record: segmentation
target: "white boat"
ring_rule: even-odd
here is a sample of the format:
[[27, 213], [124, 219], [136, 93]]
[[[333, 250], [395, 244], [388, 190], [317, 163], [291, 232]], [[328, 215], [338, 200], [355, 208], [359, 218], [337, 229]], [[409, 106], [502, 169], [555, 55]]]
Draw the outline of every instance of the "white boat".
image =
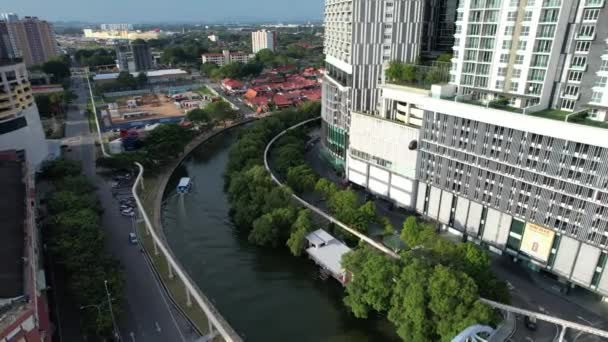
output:
[[187, 177], [183, 177], [185, 178], [181, 178], [179, 183], [177, 187], [177, 192], [180, 194], [185, 194], [190, 192], [192, 185], [191, 179]]

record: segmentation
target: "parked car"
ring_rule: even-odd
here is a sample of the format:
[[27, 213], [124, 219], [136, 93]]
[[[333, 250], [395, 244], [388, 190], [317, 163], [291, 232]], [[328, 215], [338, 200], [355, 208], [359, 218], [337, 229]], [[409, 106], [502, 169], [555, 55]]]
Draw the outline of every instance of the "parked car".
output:
[[121, 215], [128, 217], [134, 217], [135, 213], [131, 211], [132, 212], [123, 212], [125, 211], [121, 212]]
[[129, 233], [129, 238], [128, 236], [129, 243], [133, 245], [137, 245], [138, 243], [137, 237], [135, 233]]
[[526, 316], [524, 320], [524, 321], [526, 328], [532, 331], [536, 331], [537, 329], [537, 321], [536, 317], [532, 316]]

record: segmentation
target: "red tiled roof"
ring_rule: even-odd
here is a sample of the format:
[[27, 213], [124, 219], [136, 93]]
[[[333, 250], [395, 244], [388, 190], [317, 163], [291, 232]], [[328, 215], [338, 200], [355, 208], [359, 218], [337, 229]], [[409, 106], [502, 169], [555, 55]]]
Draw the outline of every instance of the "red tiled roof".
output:
[[259, 96], [248, 100], [248, 102], [252, 105], [267, 105], [270, 100], [268, 97], [263, 96]]
[[257, 97], [258, 93], [259, 92], [253, 89], [248, 89], [244, 96], [247, 99], [252, 99], [256, 97]]
[[321, 99], [322, 93], [321, 89], [314, 89], [312, 90], [308, 90], [302, 91], [302, 96], [311, 101], [316, 101]]
[[229, 79], [224, 79], [222, 82], [222, 84], [226, 87], [228, 87], [234, 89], [239, 89], [243, 87], [244, 86], [243, 83], [237, 80]]
[[277, 94], [273, 97], [273, 102], [279, 107], [283, 107], [292, 105], [293, 103], [294, 102], [285, 96], [286, 95]]

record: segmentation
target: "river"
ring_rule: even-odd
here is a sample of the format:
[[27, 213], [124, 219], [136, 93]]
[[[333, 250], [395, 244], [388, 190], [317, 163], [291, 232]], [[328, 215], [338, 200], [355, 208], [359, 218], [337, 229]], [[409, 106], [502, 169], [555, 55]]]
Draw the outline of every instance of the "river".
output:
[[[172, 177], [165, 195], [162, 214], [163, 226], [167, 240], [174, 253], [191, 277], [212, 301], [224, 317], [246, 341], [396, 341], [393, 326], [383, 319], [358, 320], [349, 313], [342, 302], [343, 290], [335, 280], [320, 280], [314, 264], [305, 257], [298, 258], [291, 256], [286, 247], [273, 250], [259, 248], [248, 243], [247, 238], [238, 232], [229, 218], [229, 205], [223, 189], [223, 175], [227, 162], [230, 147], [237, 137], [238, 128], [222, 134], [200, 146], [185, 160]], [[182, 197], [176, 194], [175, 187], [179, 179], [184, 176], [192, 177], [194, 183], [193, 192]]]

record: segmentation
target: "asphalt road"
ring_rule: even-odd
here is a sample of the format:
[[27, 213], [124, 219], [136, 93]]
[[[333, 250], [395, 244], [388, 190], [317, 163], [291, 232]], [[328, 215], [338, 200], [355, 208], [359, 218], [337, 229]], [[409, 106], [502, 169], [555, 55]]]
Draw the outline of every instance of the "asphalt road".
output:
[[[126, 283], [124, 294], [124, 312], [119, 316], [118, 327], [123, 341], [144, 341], [148, 342], [185, 341], [192, 341], [198, 338], [186, 321], [172, 305], [161, 288], [150, 266], [138, 246], [131, 245], [128, 241], [128, 235], [134, 228], [131, 218], [121, 216], [118, 209], [118, 202], [113, 198], [110, 183], [96, 174], [94, 136], [89, 132], [88, 121], [78, 110], [73, 110], [68, 112], [65, 133], [71, 147], [71, 151], [67, 153], [68, 158], [81, 161], [83, 166], [83, 171], [94, 183], [98, 189], [98, 196], [105, 211], [102, 218], [103, 227], [106, 231], [106, 244], [110, 253], [122, 262]], [[73, 90], [79, 97], [77, 102], [82, 103], [88, 99], [88, 89], [85, 84], [76, 79], [73, 83]]]
[[204, 82], [210, 87], [223, 96], [224, 96], [232, 103], [239, 108], [239, 113], [245, 117], [254, 114], [253, 110], [247, 106], [245, 104], [242, 100], [242, 96], [230, 95], [225, 94], [224, 92], [218, 84], [208, 80]]

